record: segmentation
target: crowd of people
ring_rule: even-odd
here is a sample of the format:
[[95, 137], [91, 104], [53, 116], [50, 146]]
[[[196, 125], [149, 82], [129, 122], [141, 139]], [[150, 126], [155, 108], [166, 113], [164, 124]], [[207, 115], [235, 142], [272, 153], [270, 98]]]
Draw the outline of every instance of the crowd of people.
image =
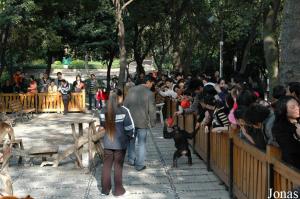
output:
[[[116, 101], [110, 97], [115, 95], [120, 96], [120, 91], [112, 91], [109, 96], [107, 108], [103, 109], [100, 118], [104, 129], [109, 129], [110, 133], [105, 135], [105, 140], [104, 145], [105, 151], [102, 181], [102, 195], [108, 195], [111, 189], [110, 171], [114, 161], [115, 165], [115, 180], [117, 184], [115, 195], [121, 195], [126, 192], [122, 184], [122, 170], [125, 159], [125, 154], [127, 149], [128, 164], [135, 167], [136, 171], [141, 171], [145, 169], [146, 151], [145, 147], [147, 135], [150, 129], [155, 123], [155, 105], [163, 101], [165, 97], [171, 98], [177, 102], [177, 110], [173, 116], [188, 113], [193, 113], [197, 115], [196, 129], [202, 126], [208, 126], [213, 132], [220, 133], [228, 132], [228, 128], [239, 129], [239, 137], [260, 150], [265, 151], [268, 144], [274, 145], [281, 148], [282, 154], [282, 160], [294, 167], [300, 170], [300, 107], [299, 103], [300, 97], [300, 82], [291, 82], [286, 86], [282, 85], [278, 85], [273, 88], [271, 96], [266, 98], [265, 92], [260, 88], [258, 83], [241, 78], [231, 78], [230, 83], [224, 79], [219, 77], [219, 73], [217, 72], [212, 75], [203, 74], [196, 76], [190, 75], [186, 77], [180, 73], [176, 73], [169, 75], [164, 74], [157, 76], [151, 73], [147, 75], [143, 73], [135, 78], [129, 77], [124, 89], [127, 93], [123, 104], [123, 98]], [[119, 125], [118, 122], [123, 120], [132, 121], [127, 124]], [[125, 112], [122, 117], [118, 115], [120, 111], [122, 106]], [[111, 128], [111, 124], [115, 121], [115, 127]], [[123, 133], [121, 137], [119, 135], [120, 128]], [[122, 158], [116, 158], [120, 153]], [[109, 115], [113, 112], [116, 117]], [[139, 147], [135, 148], [136, 141]], [[104, 122], [109, 118], [109, 123]], [[114, 133], [114, 128], [117, 133]]]
[[91, 74], [89, 79], [83, 81], [80, 75], [77, 75], [73, 83], [69, 83], [66, 79], [63, 78], [63, 74], [61, 72], [57, 72], [57, 77], [53, 79], [49, 77], [47, 73], [43, 73], [39, 79], [34, 77], [33, 75], [28, 76], [24, 74], [21, 70], [17, 70], [12, 76], [11, 78], [6, 80], [1, 86], [0, 93], [28, 93], [32, 94], [41, 93], [51, 93], [49, 94], [57, 93], [61, 93], [65, 109], [64, 111], [65, 115], [68, 111], [67, 109], [70, 98], [70, 92], [79, 92], [86, 91], [89, 101], [89, 110], [94, 109], [101, 109], [105, 104], [108, 99], [108, 95], [103, 85], [99, 84], [99, 82], [94, 74]]

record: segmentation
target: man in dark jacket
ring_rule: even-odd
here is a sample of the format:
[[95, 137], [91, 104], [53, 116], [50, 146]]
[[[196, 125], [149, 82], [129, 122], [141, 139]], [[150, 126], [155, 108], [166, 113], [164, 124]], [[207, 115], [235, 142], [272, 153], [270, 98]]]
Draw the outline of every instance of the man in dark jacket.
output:
[[[150, 130], [150, 128], [155, 126], [156, 116], [156, 107], [155, 103], [154, 94], [150, 90], [154, 83], [154, 79], [150, 76], [145, 76], [145, 82], [147, 83], [133, 87], [129, 90], [125, 100], [124, 105], [130, 110], [136, 129], [135, 134], [135, 138], [131, 139], [128, 148], [128, 156], [129, 164], [135, 166], [136, 170], [140, 171], [146, 168], [145, 164], [146, 154], [146, 139], [147, 135]], [[138, 138], [138, 145], [139, 145], [137, 154], [136, 156], [135, 149], [135, 142]]]

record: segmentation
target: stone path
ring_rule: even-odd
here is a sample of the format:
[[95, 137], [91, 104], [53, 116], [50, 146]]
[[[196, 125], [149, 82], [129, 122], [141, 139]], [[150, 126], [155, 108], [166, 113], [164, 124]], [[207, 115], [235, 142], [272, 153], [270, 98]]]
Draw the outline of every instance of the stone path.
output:
[[[128, 196], [120, 198], [141, 199], [186, 199], [193, 198], [198, 199], [205, 198], [224, 199], [229, 198], [228, 193], [215, 175], [211, 172], [207, 172], [205, 164], [197, 157], [193, 154], [193, 166], [187, 166], [187, 158], [183, 157], [178, 161], [178, 169], [171, 168], [172, 158], [175, 149], [173, 140], [162, 139], [162, 128], [159, 123], [148, 136], [147, 145], [147, 169], [141, 172], [134, 171], [134, 168], [125, 164], [124, 167], [123, 179], [125, 188], [128, 192]], [[10, 173], [13, 179], [13, 184], [15, 195], [22, 196], [29, 194], [35, 198], [40, 199], [60, 198], [81, 199], [116, 198], [112, 196], [100, 196], [101, 185], [100, 180], [102, 166], [100, 161], [91, 173], [88, 173], [86, 169], [81, 170], [76, 168], [74, 164], [74, 157], [65, 160], [58, 168], [47, 167], [41, 168], [37, 164], [33, 166], [17, 166], [15, 158], [11, 162]], [[59, 145], [61, 151], [72, 143], [71, 129], [59, 120], [65, 116], [55, 114], [45, 114], [37, 116], [29, 123], [18, 124], [15, 128], [16, 136], [23, 139], [25, 148], [36, 146], [42, 147], [46, 145]], [[90, 114], [68, 114], [67, 118], [91, 118]], [[53, 121], [56, 117], [57, 121]]]

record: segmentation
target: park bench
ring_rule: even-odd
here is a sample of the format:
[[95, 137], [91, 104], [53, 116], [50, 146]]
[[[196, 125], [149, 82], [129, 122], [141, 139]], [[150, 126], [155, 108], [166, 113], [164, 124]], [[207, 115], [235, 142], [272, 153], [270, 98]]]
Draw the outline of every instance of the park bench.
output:
[[46, 147], [31, 147], [28, 151], [28, 155], [30, 158], [30, 163], [33, 164], [33, 159], [36, 158], [42, 158], [42, 161], [47, 161], [47, 158], [53, 158], [53, 155], [57, 154], [59, 149], [59, 147], [55, 146], [48, 146]]
[[24, 121], [24, 116], [26, 116], [28, 120], [33, 117], [33, 112], [35, 112], [35, 108], [23, 109], [23, 107], [20, 101], [18, 100], [12, 100], [14, 101], [10, 101], [9, 104], [10, 108], [12, 112], [15, 116], [16, 119], [21, 118], [22, 121]]

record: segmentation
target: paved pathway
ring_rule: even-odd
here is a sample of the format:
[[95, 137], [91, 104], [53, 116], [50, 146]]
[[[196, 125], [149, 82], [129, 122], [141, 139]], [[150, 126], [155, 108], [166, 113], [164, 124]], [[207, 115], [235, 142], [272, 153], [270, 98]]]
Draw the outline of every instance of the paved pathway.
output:
[[[224, 198], [229, 198], [228, 193], [215, 175], [211, 172], [207, 172], [205, 164], [197, 157], [193, 154], [193, 165], [188, 167], [186, 158], [181, 158], [178, 162], [178, 169], [171, 168], [172, 158], [175, 149], [173, 140], [167, 140], [162, 138], [162, 127], [158, 124], [152, 131], [148, 137], [147, 148], [147, 169], [141, 172], [137, 172], [132, 167], [125, 164], [123, 177], [125, 187], [129, 194], [125, 197], [120, 198], [141, 199], [179, 199]], [[12, 159], [12, 165], [9, 169], [13, 179], [13, 185], [16, 196], [23, 196], [29, 194], [35, 198], [40, 199], [60, 198], [81, 199], [115, 198], [112, 196], [104, 197], [100, 195], [101, 186], [100, 182], [101, 170], [102, 165], [100, 161], [91, 174], [86, 169], [80, 170], [74, 166], [74, 158], [65, 159], [64, 163], [57, 168], [47, 167], [41, 168], [37, 165], [33, 166], [19, 166], [15, 165], [16, 160]], [[15, 128], [16, 136], [23, 138], [25, 149], [33, 145], [42, 147], [46, 145], [59, 145], [61, 151], [72, 142], [71, 129], [59, 120], [64, 116], [53, 114], [45, 114], [37, 116], [30, 123], [18, 124]], [[73, 118], [91, 118], [90, 114], [70, 114], [66, 117]], [[57, 122], [49, 121], [49, 119], [58, 118]]]

